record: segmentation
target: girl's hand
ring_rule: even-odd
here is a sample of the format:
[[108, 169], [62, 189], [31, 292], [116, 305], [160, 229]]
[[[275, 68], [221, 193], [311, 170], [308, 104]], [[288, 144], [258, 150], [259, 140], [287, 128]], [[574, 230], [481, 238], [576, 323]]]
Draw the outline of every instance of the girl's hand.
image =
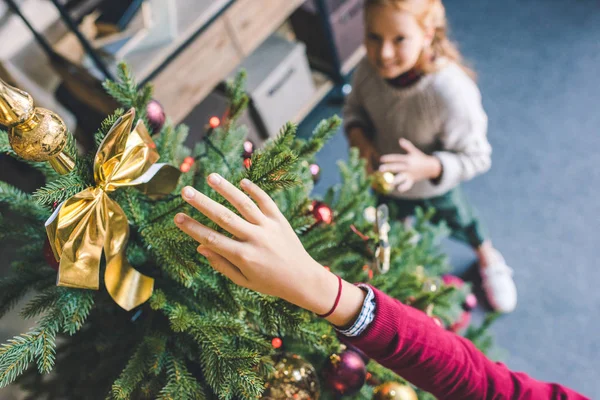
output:
[[[326, 314], [331, 308], [337, 295], [339, 286], [337, 277], [317, 263], [306, 251], [293, 229], [270, 197], [255, 184], [246, 179], [241, 182], [241, 187], [250, 197], [217, 174], [211, 174], [208, 179], [209, 185], [232, 204], [241, 213], [241, 217], [191, 187], [184, 188], [182, 192], [183, 199], [235, 237], [233, 239], [215, 232], [184, 214], [178, 214], [175, 218], [175, 222], [179, 228], [199, 242], [198, 252], [207, 258], [213, 268], [230, 278], [234, 283], [262, 293], [279, 297], [317, 314]], [[338, 310], [327, 319], [334, 324], [342, 326], [351, 321], [360, 310], [364, 297], [362, 290], [344, 281], [343, 293]]]
[[436, 157], [427, 155], [417, 148], [409, 141], [405, 139], [399, 139], [400, 147], [406, 151], [406, 154], [391, 154], [382, 156], [380, 159], [381, 164], [379, 168], [380, 172], [391, 172], [396, 174], [393, 184], [399, 192], [405, 192], [411, 189], [416, 182], [428, 179], [435, 179], [439, 177], [442, 171], [441, 163]]

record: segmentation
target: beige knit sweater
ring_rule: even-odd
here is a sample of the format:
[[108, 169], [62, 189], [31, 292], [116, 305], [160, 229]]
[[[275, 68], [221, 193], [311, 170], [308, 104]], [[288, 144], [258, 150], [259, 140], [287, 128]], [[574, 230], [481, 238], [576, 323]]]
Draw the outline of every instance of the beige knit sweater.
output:
[[353, 78], [353, 89], [347, 100], [344, 110], [344, 126], [360, 124], [371, 137], [376, 148], [382, 155], [402, 152], [397, 140], [404, 138], [410, 141], [426, 154], [435, 155], [439, 158], [443, 166], [443, 173], [440, 181], [435, 183], [428, 180], [418, 182], [408, 191], [403, 193], [395, 192], [391, 196], [410, 199], [422, 199], [442, 195], [459, 184], [487, 171], [491, 165], [491, 147], [487, 139], [487, 116], [482, 106], [480, 93], [474, 81], [455, 63], [441, 60], [441, 67], [437, 72], [426, 75], [413, 85], [406, 88], [395, 88], [381, 78], [365, 58], [358, 66]]

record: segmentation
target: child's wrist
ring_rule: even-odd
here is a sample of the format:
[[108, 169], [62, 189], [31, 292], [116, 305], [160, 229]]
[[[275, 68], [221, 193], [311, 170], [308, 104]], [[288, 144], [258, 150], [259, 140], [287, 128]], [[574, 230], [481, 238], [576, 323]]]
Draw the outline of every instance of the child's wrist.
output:
[[435, 180], [439, 178], [441, 176], [442, 172], [442, 166], [441, 162], [438, 157], [434, 156], [428, 156], [428, 179]]

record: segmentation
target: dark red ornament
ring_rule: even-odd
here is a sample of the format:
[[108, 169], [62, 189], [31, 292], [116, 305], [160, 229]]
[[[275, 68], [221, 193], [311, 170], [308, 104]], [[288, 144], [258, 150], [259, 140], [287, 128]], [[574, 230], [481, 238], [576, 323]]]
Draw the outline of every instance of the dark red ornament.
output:
[[311, 206], [311, 211], [314, 217], [318, 222], [322, 222], [329, 225], [333, 222], [333, 212], [331, 208], [326, 204], [322, 202], [314, 200]]
[[361, 357], [355, 352], [348, 350], [339, 355], [332, 355], [325, 367], [323, 373], [324, 379], [327, 385], [338, 395], [352, 395], [358, 392], [364, 385], [366, 381], [366, 368], [365, 363]]
[[273, 348], [278, 349], [282, 347], [283, 343], [282, 339], [277, 337], [275, 338], [273, 338], [271, 343], [273, 347]]
[[165, 123], [166, 119], [166, 115], [162, 106], [159, 102], [155, 100], [151, 100], [148, 104], [146, 108], [146, 113], [147, 117], [150, 127], [151, 133], [155, 134], [161, 131]]
[[251, 158], [245, 158], [243, 161], [243, 163], [246, 169], [250, 169], [251, 165], [252, 167], [252, 162]]
[[44, 258], [51, 268], [58, 272], [59, 268], [59, 263], [56, 259], [55, 257], [49, 241], [50, 240], [46, 239], [43, 248], [43, 254]]
[[370, 359], [363, 351], [354, 346], [350, 344], [345, 344], [347, 348], [348, 351], [351, 351], [359, 355], [364, 362], [366, 366], [368, 363]]
[[243, 145], [243, 158], [250, 158], [254, 152], [254, 145], [252, 141], [246, 140]]
[[316, 185], [320, 179], [320, 174], [321, 170], [318, 164], [311, 164], [309, 167], [313, 181]]

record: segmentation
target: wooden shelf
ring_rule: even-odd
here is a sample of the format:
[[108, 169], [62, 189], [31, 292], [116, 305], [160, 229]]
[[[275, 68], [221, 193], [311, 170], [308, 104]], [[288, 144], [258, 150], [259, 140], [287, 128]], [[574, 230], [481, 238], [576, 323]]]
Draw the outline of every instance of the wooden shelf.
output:
[[296, 124], [299, 124], [314, 108], [319, 102], [325, 98], [329, 92], [333, 89], [334, 85], [332, 81], [328, 79], [325, 75], [317, 71], [313, 71], [312, 76], [316, 87], [316, 91], [314, 95], [311, 99], [295, 116], [291, 121]]
[[207, 27], [214, 18], [222, 13], [230, 7], [236, 0], [176, 0], [177, 20], [179, 35], [175, 40], [164, 46], [142, 51], [136, 52], [128, 56], [125, 61], [130, 65], [134, 74], [139, 82], [146, 81], [149, 77], [153, 76], [160, 67], [171, 58], [190, 40], [196, 35]]

